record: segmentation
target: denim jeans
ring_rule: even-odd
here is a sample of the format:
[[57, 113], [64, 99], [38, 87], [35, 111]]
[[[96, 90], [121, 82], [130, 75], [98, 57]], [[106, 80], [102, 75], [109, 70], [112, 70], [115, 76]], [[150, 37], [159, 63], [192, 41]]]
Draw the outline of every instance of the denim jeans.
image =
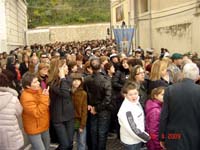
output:
[[140, 150], [142, 145], [142, 143], [134, 144], [130, 145], [126, 144], [123, 143], [124, 147], [124, 150]]
[[74, 119], [71, 119], [71, 120], [59, 123], [53, 123], [53, 125], [55, 129], [58, 139], [59, 143], [59, 145], [58, 149], [61, 150], [72, 150], [73, 148], [73, 144], [74, 128]]
[[90, 126], [90, 130], [89, 135], [90, 133], [90, 138], [89, 138], [91, 142], [91, 149], [90, 147], [87, 149], [96, 150], [106, 150], [106, 144], [107, 138], [109, 127], [111, 114], [110, 111], [101, 111], [103, 112], [99, 112], [95, 115], [89, 114], [90, 115], [89, 120]]
[[86, 150], [86, 127], [82, 130], [84, 131], [80, 133], [78, 130], [75, 130], [76, 134], [77, 148], [77, 150]]
[[45, 131], [39, 134], [33, 135], [28, 135], [28, 137], [32, 146], [32, 150], [49, 150], [50, 145], [50, 141], [49, 130]]

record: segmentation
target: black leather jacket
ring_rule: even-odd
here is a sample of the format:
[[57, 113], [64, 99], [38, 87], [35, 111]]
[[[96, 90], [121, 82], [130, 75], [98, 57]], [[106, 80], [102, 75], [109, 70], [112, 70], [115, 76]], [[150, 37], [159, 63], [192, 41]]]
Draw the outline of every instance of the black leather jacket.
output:
[[112, 90], [111, 83], [109, 79], [106, 78], [109, 78], [105, 76], [99, 72], [92, 75], [90, 75], [85, 78], [84, 87], [87, 92], [88, 96], [88, 105], [94, 106], [96, 111], [96, 112], [100, 112], [106, 110], [110, 110], [111, 102], [111, 98]]

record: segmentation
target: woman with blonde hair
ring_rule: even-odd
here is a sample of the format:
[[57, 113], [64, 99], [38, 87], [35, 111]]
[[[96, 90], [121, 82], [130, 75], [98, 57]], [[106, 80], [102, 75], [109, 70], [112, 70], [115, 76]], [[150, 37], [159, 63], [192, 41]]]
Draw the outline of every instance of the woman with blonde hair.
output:
[[171, 80], [169, 75], [167, 71], [168, 66], [170, 62], [169, 61], [168, 59], [165, 59], [161, 60], [156, 60], [152, 65], [152, 66], [149, 79], [150, 81], [149, 80], [148, 90], [148, 94], [150, 94], [153, 89], [158, 87], [163, 86], [165, 87], [171, 84]]
[[53, 58], [51, 61], [50, 66], [50, 70], [48, 80], [48, 84], [50, 87], [50, 116], [53, 126], [55, 129], [58, 138], [59, 144], [59, 145], [58, 149], [61, 150], [72, 149], [73, 147], [74, 124], [74, 111], [71, 96], [71, 80], [68, 75], [68, 66], [66, 65], [66, 61], [65, 59]]

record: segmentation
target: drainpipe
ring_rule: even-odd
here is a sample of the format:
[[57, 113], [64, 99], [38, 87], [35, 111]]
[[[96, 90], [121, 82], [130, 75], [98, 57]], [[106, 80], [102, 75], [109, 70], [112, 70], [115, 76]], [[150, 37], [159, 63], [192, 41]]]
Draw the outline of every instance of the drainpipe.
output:
[[152, 39], [152, 11], [151, 4], [152, 6], [151, 2], [153, 1], [149, 0], [149, 44], [150, 48], [153, 48]]
[[139, 37], [138, 39], [139, 35], [139, 31], [138, 20], [138, 8], [137, 10], [138, 4], [138, 0], [134, 0], [134, 24], [135, 32], [134, 30], [135, 44], [135, 49], [137, 48], [139, 41]]
[[110, 0], [110, 37], [112, 40], [112, 0]]

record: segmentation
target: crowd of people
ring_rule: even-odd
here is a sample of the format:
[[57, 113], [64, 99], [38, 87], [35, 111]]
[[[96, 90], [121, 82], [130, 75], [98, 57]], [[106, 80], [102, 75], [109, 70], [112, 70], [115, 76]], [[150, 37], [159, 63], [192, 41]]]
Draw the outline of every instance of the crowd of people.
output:
[[199, 74], [200, 60], [197, 54], [186, 53], [186, 54], [175, 53], [171, 54], [167, 49], [161, 48], [160, 53], [152, 48], [144, 50], [140, 47], [134, 50], [132, 55], [128, 56], [122, 52], [118, 51], [114, 40], [108, 39], [104, 40], [97, 40], [78, 42], [69, 42], [65, 43], [59, 42], [44, 45], [34, 44], [34, 45], [17, 48], [9, 53], [6, 52], [0, 53], [0, 149], [5, 150], [19, 150], [24, 144], [23, 135], [18, 123], [18, 119], [22, 116], [23, 127], [32, 146], [32, 150], [48, 150], [50, 147], [50, 143], [58, 143], [56, 150], [73, 150], [74, 139], [76, 141], [78, 150], [106, 150], [107, 138], [114, 134], [120, 139], [125, 150], [140, 150], [141, 147], [147, 147], [148, 150], [160, 150], [164, 149], [183, 150], [199, 150], [200, 146], [199, 142], [200, 138], [200, 114], [198, 110], [200, 109], [200, 85], [199, 87], [200, 79]]

